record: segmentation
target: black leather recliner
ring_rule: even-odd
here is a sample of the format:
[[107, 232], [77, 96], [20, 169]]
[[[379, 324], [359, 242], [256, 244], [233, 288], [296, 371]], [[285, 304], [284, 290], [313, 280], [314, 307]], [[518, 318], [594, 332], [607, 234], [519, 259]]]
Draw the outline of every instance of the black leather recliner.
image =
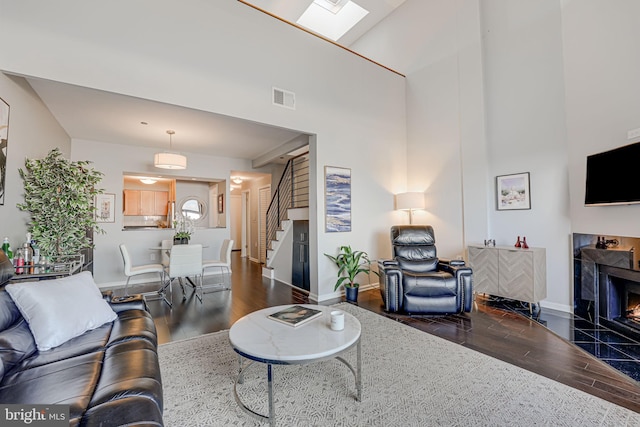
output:
[[392, 260], [378, 260], [378, 268], [380, 276], [380, 288], [386, 311], [422, 314], [451, 314], [471, 311], [473, 298], [472, 289], [472, 270], [464, 265], [464, 260], [438, 260], [437, 255], [433, 227], [426, 225], [403, 225], [391, 227]]

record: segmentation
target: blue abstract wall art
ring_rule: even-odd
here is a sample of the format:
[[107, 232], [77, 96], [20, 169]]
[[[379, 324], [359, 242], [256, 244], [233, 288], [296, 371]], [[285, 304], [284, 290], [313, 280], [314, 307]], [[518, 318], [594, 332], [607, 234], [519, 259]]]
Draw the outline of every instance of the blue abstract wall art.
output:
[[347, 168], [325, 166], [325, 232], [347, 232], [351, 231], [351, 170]]

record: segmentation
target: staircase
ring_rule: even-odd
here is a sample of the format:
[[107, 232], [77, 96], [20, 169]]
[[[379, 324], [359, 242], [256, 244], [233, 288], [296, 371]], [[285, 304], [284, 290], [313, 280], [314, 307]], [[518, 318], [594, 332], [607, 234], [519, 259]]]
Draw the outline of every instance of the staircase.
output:
[[263, 275], [270, 278], [276, 278], [276, 269], [290, 277], [291, 253], [291, 229], [294, 220], [309, 219], [309, 153], [307, 152], [288, 161], [278, 185], [273, 193], [272, 199], [266, 214], [266, 235], [267, 245], [266, 262], [263, 271]]

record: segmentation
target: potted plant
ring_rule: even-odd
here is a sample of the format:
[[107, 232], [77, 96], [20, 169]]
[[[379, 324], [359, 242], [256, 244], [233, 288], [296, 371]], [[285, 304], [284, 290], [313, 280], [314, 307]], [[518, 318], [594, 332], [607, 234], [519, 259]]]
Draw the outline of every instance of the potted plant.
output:
[[190, 232], [182, 231], [181, 232], [177, 232], [175, 233], [173, 238], [174, 244], [188, 244], [191, 236]]
[[90, 161], [79, 161], [73, 162], [63, 157], [59, 149], [55, 147], [44, 159], [25, 159], [25, 169], [19, 169], [19, 173], [24, 182], [24, 203], [17, 204], [18, 209], [29, 212], [31, 217], [27, 230], [40, 249], [40, 255], [50, 258], [55, 262], [66, 260], [70, 257], [80, 257], [83, 250], [93, 248], [92, 232], [105, 233], [97, 224], [96, 220], [94, 200], [97, 194], [101, 194], [103, 190], [96, 187], [102, 179], [103, 174], [88, 167]]
[[[341, 246], [339, 254], [336, 257], [325, 253], [325, 255], [335, 263], [338, 268], [337, 274], [338, 278], [334, 287], [334, 291], [338, 289], [340, 285], [344, 284], [346, 297], [348, 302], [357, 302], [357, 298], [359, 285], [355, 280], [358, 274], [362, 273], [371, 274], [371, 263], [366, 252], [362, 251], [355, 251], [349, 246]], [[373, 271], [374, 274], [378, 275], [377, 271]]]
[[193, 230], [193, 226], [191, 222], [186, 219], [181, 219], [176, 224], [176, 232], [173, 238], [174, 244], [188, 244]]

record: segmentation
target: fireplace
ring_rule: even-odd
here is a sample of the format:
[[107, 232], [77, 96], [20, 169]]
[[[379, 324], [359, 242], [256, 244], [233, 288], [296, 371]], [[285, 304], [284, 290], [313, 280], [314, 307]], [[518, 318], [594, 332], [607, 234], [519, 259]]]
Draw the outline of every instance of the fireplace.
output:
[[640, 284], [635, 283], [630, 285], [627, 289], [624, 302], [623, 303], [623, 307], [626, 307], [626, 311], [624, 316], [627, 321], [632, 322], [635, 327], [637, 325], [640, 329]]
[[637, 271], [607, 266], [600, 266], [598, 278], [599, 294], [599, 323], [610, 328], [635, 337], [640, 339], [640, 271]]
[[596, 325], [601, 325], [617, 331], [630, 338], [640, 341], [640, 266], [636, 258], [635, 247], [640, 247], [640, 238], [609, 236], [602, 240], [616, 243], [603, 247], [596, 247], [597, 242], [602, 239], [595, 235], [574, 234], [574, 310], [575, 314], [591, 321]]

